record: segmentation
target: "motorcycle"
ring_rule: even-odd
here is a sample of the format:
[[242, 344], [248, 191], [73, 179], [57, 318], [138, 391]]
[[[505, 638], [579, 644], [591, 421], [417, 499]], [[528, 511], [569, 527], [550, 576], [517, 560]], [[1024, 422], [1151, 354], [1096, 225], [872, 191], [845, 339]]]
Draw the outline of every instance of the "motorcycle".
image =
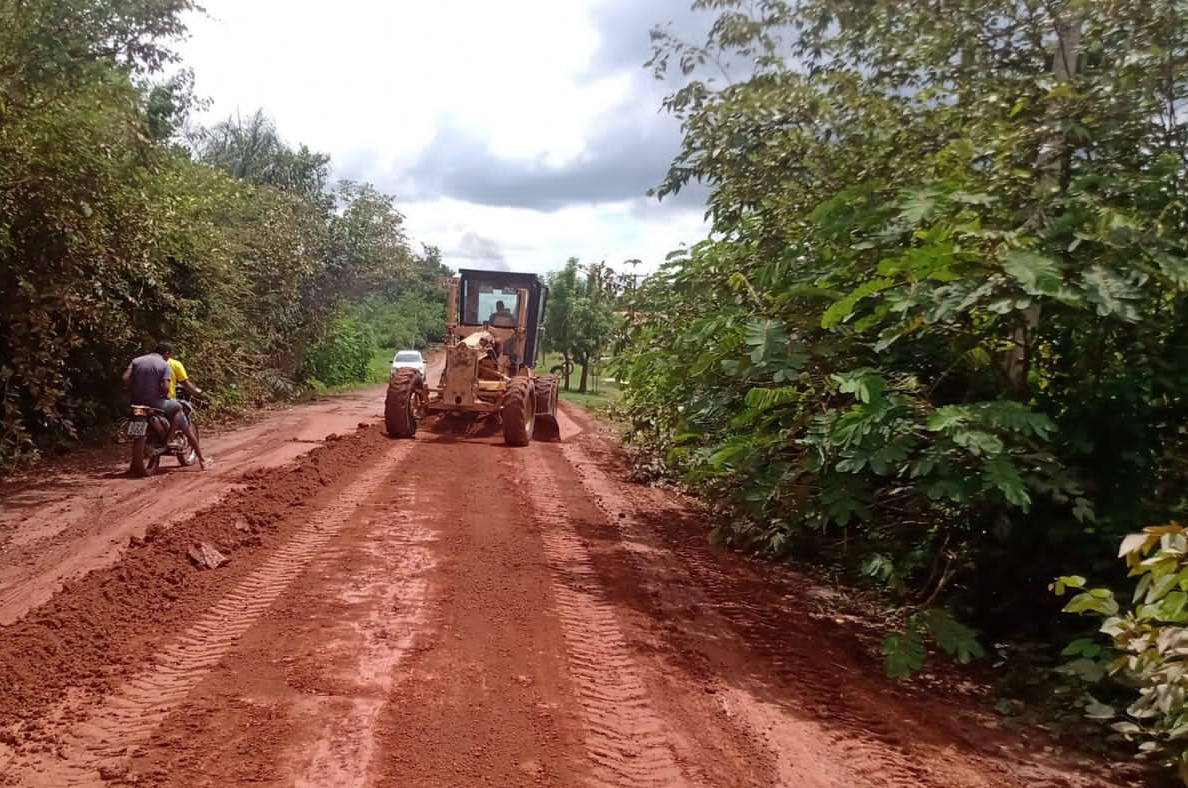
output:
[[[172, 456], [177, 458], [179, 466], [191, 466], [197, 459], [197, 455], [184, 433], [180, 429], [169, 435], [170, 421], [162, 410], [144, 405], [132, 404], [127, 425], [127, 435], [132, 444], [130, 471], [132, 475], [141, 477], [153, 475], [158, 470], [162, 456]], [[193, 420], [194, 403], [188, 399], [179, 397], [179, 401], [196, 434], [198, 429]]]

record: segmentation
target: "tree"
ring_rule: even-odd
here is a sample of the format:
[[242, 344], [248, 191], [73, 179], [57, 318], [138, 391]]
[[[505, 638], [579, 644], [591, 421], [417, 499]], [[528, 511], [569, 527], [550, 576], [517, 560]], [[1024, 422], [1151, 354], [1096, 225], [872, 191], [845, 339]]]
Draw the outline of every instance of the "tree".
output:
[[[692, 46], [658, 29], [653, 66], [663, 75], [677, 70], [684, 82], [665, 102], [684, 124], [684, 144], [657, 193], [670, 196], [696, 179], [707, 184], [715, 237], [678, 254], [639, 290], [648, 318], [632, 328], [627, 406], [636, 436], [707, 493], [732, 502], [738, 519], [718, 536], [775, 556], [794, 552], [847, 567], [923, 608], [943, 599], [994, 635], [1018, 636], [1024, 624], [1044, 633], [1055, 611], [1043, 592], [1048, 578], [1074, 565], [1105, 572], [1119, 535], [1178, 512], [1187, 480], [1184, 389], [1188, 381], [1188, 247], [1185, 242], [1183, 105], [1188, 38], [1176, 2], [958, 2], [697, 0], [693, 7], [718, 13], [708, 43]], [[731, 83], [712, 82], [709, 69], [732, 71], [736, 62], [746, 70]]]
[[582, 296], [574, 301], [569, 349], [575, 361], [580, 364], [582, 369], [578, 389], [580, 393], [586, 393], [588, 388], [589, 369], [592, 362], [597, 360], [601, 352], [607, 345], [616, 325], [615, 313], [606, 302], [589, 296]]
[[[128, 359], [163, 337], [172, 340], [225, 410], [245, 409], [291, 392], [306, 370], [311, 348], [346, 337], [361, 356], [369, 356], [369, 331], [351, 311], [363, 295], [397, 293], [441, 271], [439, 256], [412, 254], [394, 199], [365, 184], [345, 182], [328, 187], [329, 157], [302, 146], [288, 147], [263, 113], [218, 125], [193, 148], [181, 144], [180, 132], [195, 101], [188, 71], [161, 81], [162, 68], [175, 59], [168, 45], [185, 31], [180, 16], [195, 7], [185, 0], [29, 0], [0, 7], [0, 293], [0, 467], [27, 458], [113, 420], [126, 403], [119, 375]], [[416, 298], [418, 312], [431, 299]]]
[[[570, 257], [562, 270], [548, 274], [550, 297], [545, 319], [547, 347], [552, 351], [561, 353], [563, 358], [563, 384], [566, 390], [570, 390], [570, 375], [573, 361], [582, 366], [578, 389], [583, 393], [587, 392], [589, 379], [589, 367], [609, 344], [617, 322], [613, 307], [621, 284], [613, 271], [602, 262], [582, 267], [576, 258]], [[584, 270], [584, 278], [578, 274]]]
[[106, 379], [107, 360], [140, 339], [129, 315], [138, 308], [157, 314], [173, 306], [163, 285], [164, 262], [152, 253], [161, 241], [170, 207], [155, 190], [154, 173], [168, 167], [152, 144], [142, 95], [131, 76], [155, 73], [174, 57], [168, 45], [182, 30], [181, 15], [194, 6], [184, 0], [134, 4], [88, 0], [63, 2], [7, 3], [0, 7], [0, 223], [0, 401], [0, 463], [29, 450], [35, 435], [58, 438], [75, 434], [77, 424], [101, 407], [104, 387], [74, 388], [74, 381]]
[[326, 188], [329, 175], [329, 155], [311, 152], [304, 144], [293, 150], [282, 141], [273, 121], [265, 115], [262, 109], [258, 109], [245, 120], [241, 117], [230, 118], [201, 133], [195, 143], [199, 159], [238, 178], [296, 193], [329, 209], [330, 205]]
[[570, 257], [562, 270], [551, 273], [546, 277], [550, 290], [545, 319], [545, 345], [550, 350], [563, 355], [562, 375], [564, 390], [569, 390], [572, 365], [570, 354], [575, 332], [574, 323], [574, 309], [576, 301], [581, 295], [582, 284], [578, 274], [578, 258]]
[[150, 136], [157, 144], [165, 144], [176, 137], [180, 137], [193, 109], [204, 106], [209, 103], [198, 98], [194, 92], [194, 74], [192, 70], [184, 69], [159, 84], [152, 84], [144, 88], [145, 102], [144, 110]]

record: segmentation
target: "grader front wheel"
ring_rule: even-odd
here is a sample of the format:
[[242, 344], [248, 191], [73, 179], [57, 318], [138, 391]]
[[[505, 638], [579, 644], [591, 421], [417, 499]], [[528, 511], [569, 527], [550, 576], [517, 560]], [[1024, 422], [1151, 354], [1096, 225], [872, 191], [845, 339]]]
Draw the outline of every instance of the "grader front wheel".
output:
[[513, 446], [526, 446], [531, 442], [536, 420], [536, 412], [535, 393], [532, 381], [526, 377], [514, 377], [508, 384], [504, 397], [501, 413], [505, 442]]
[[415, 433], [424, 408], [424, 392], [422, 376], [416, 369], [402, 368], [395, 371], [390, 379], [385, 401], [385, 424], [388, 435], [393, 438], [412, 438]]

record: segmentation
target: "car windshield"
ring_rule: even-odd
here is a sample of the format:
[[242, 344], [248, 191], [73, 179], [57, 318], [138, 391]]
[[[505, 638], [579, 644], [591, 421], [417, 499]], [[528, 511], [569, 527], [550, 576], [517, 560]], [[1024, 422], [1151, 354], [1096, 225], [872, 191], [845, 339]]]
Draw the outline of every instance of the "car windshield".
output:
[[419, 362], [421, 359], [420, 353], [415, 351], [406, 351], [404, 352], [400, 352], [396, 355], [394, 360], [397, 362]]

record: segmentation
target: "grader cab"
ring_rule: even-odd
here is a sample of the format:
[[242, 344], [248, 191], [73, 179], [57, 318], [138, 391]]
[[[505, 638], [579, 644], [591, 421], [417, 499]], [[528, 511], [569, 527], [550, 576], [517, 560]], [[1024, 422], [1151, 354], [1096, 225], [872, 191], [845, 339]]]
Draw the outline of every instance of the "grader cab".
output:
[[541, 343], [548, 287], [534, 274], [463, 269], [449, 283], [446, 322], [445, 364], [437, 386], [430, 386], [416, 369], [397, 369], [391, 376], [385, 402], [385, 423], [388, 434], [395, 438], [413, 437], [421, 420], [430, 413], [473, 414], [475, 418], [494, 416], [501, 420], [505, 443], [525, 447], [534, 437], [557, 438], [558, 378], [553, 375], [537, 375], [535, 369]]

